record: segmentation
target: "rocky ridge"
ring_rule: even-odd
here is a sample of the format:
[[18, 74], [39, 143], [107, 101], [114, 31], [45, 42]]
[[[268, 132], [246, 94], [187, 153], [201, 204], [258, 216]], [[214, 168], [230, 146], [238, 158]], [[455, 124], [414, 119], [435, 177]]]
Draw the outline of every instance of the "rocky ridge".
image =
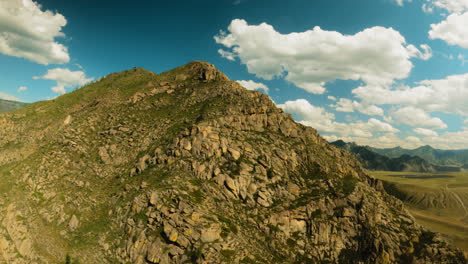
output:
[[466, 263], [463, 254], [450, 246], [437, 235], [421, 228], [408, 213], [401, 202], [385, 193], [380, 182], [369, 177], [356, 159], [346, 152], [330, 145], [313, 129], [294, 122], [291, 116], [282, 112], [267, 96], [259, 92], [248, 91], [206, 62], [194, 62], [159, 75], [139, 68], [110, 75], [95, 83], [52, 101], [36, 103], [18, 111], [0, 115], [0, 184], [0, 238], [0, 263], [57, 263], [78, 261], [82, 263]]

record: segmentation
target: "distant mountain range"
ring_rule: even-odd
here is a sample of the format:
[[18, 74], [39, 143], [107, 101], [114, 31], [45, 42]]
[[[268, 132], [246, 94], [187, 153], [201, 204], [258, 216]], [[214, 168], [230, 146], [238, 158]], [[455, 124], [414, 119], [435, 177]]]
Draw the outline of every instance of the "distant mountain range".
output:
[[407, 155], [416, 156], [420, 157], [433, 164], [441, 166], [447, 166], [468, 167], [468, 149], [460, 150], [444, 150], [436, 149], [432, 147], [427, 145], [412, 150], [399, 147], [383, 149], [373, 148], [369, 148], [373, 151], [382, 155], [392, 158], [400, 157], [402, 155]]
[[0, 99], [0, 112], [6, 112], [15, 110], [20, 108], [28, 104], [25, 103], [14, 101]]
[[354, 143], [347, 143], [341, 140], [330, 143], [354, 154], [362, 163], [364, 167], [370, 170], [399, 171], [424, 172], [459, 171], [468, 167], [468, 150], [438, 150], [428, 146], [421, 147], [413, 150], [405, 149], [399, 147], [388, 149], [381, 149], [358, 145]]

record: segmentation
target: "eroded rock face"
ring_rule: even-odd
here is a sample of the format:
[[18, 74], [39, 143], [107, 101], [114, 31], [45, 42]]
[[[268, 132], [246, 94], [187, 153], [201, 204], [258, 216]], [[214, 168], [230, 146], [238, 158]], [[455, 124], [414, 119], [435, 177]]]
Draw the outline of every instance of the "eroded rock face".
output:
[[200, 61], [194, 61], [189, 64], [191, 74], [198, 80], [205, 81], [211, 81], [215, 80], [222, 81], [229, 81], [228, 77], [223, 73], [217, 70], [213, 65], [206, 62]]
[[[62, 263], [67, 256], [85, 263], [464, 263], [463, 255], [440, 238], [417, 225], [400, 202], [385, 193], [380, 182], [370, 178], [355, 159], [345, 152], [329, 145], [314, 129], [302, 126], [275, 106], [267, 96], [257, 92], [248, 91], [205, 62], [193, 62], [160, 75], [155, 75], [139, 68], [121, 73], [112, 74], [90, 87], [91, 91], [103, 91], [91, 102], [77, 101], [74, 108], [44, 125], [36, 113], [25, 112], [23, 118], [37, 118], [37, 122], [20, 123], [21, 118], [3, 117], [8, 125], [0, 129], [8, 137], [0, 139], [0, 175], [9, 186], [18, 186], [11, 192], [5, 192], [6, 199], [0, 200], [0, 234], [13, 234], [14, 240], [0, 239], [0, 262], [17, 258], [17, 263]], [[25, 152], [26, 147], [19, 147], [14, 151], [4, 147], [9, 142], [18, 142], [29, 140], [38, 152], [33, 155], [5, 159], [5, 155]], [[42, 128], [40, 138], [31, 138], [27, 131]], [[6, 208], [15, 208], [24, 218], [13, 216]], [[15, 232], [13, 220], [20, 221], [22, 232]], [[69, 114], [74, 122], [64, 126], [63, 121]], [[51, 244], [47, 247], [36, 246], [44, 241]], [[115, 101], [105, 101], [111, 92]]]

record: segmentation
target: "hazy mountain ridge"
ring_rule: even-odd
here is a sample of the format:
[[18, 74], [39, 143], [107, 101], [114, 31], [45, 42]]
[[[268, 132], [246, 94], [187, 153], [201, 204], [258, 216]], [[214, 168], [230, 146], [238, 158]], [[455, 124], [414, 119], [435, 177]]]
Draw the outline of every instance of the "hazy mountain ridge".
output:
[[[462, 165], [464, 154], [466, 150], [456, 150], [452, 151], [448, 150], [438, 150], [428, 146], [423, 147], [413, 150], [409, 150], [398, 147], [387, 149], [380, 149], [367, 146], [361, 146], [354, 143], [347, 143], [341, 140], [329, 143], [331, 144], [351, 152], [362, 162], [364, 167], [371, 170], [392, 171], [425, 172], [454, 172], [464, 170], [468, 165]], [[458, 157], [456, 159], [448, 157]], [[430, 158], [428, 160], [422, 157]], [[430, 160], [435, 161], [435, 162], [428, 161]], [[453, 160], [459, 160], [456, 162]]]
[[373, 148], [365, 146], [360, 146], [354, 143], [347, 143], [341, 140], [329, 143], [346, 150], [355, 155], [362, 163], [365, 168], [370, 170], [391, 171], [400, 171], [423, 172], [435, 172], [441, 169], [440, 167], [431, 164], [425, 160], [417, 156], [411, 156], [406, 154], [393, 158], [388, 157], [380, 154], [374, 151]]
[[468, 163], [468, 150], [465, 149], [461, 150], [444, 150], [436, 149], [430, 146], [424, 146], [414, 149], [404, 149], [399, 147], [383, 149], [375, 148], [370, 147], [371, 150], [375, 152], [392, 158], [399, 157], [402, 155], [418, 156], [433, 164], [443, 166], [451, 166], [466, 167]]
[[418, 226], [399, 201], [386, 193], [380, 182], [369, 177], [356, 159], [347, 152], [330, 145], [313, 129], [294, 122], [291, 116], [284, 113], [264, 94], [247, 90], [207, 63], [194, 62], [159, 75], [139, 68], [110, 75], [88, 86], [50, 101], [32, 104], [15, 112], [0, 114], [0, 191], [4, 199], [0, 200], [0, 260], [9, 263], [57, 263], [78, 260], [82, 263], [409, 263], [464, 263], [465, 259], [460, 251], [452, 248], [438, 236]]
[[28, 104], [25, 103], [13, 101], [0, 99], [0, 112], [6, 112], [16, 110], [23, 107]]

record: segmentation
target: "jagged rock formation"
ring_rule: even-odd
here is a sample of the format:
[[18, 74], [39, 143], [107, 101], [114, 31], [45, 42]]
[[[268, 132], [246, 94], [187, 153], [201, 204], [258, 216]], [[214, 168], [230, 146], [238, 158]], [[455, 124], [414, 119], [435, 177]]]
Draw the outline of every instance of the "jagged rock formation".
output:
[[0, 142], [0, 206], [0, 262], [15, 263], [55, 263], [79, 261], [83, 263], [466, 263], [462, 253], [451, 247], [437, 235], [422, 229], [407, 212], [401, 202], [385, 193], [381, 183], [368, 177], [358, 161], [348, 153], [330, 145], [312, 129], [294, 122], [291, 116], [284, 113], [265, 95], [245, 89], [205, 62], [194, 62], [159, 75], [139, 68], [110, 75], [95, 83], [52, 101], [36, 103], [16, 112], [1, 115]]

